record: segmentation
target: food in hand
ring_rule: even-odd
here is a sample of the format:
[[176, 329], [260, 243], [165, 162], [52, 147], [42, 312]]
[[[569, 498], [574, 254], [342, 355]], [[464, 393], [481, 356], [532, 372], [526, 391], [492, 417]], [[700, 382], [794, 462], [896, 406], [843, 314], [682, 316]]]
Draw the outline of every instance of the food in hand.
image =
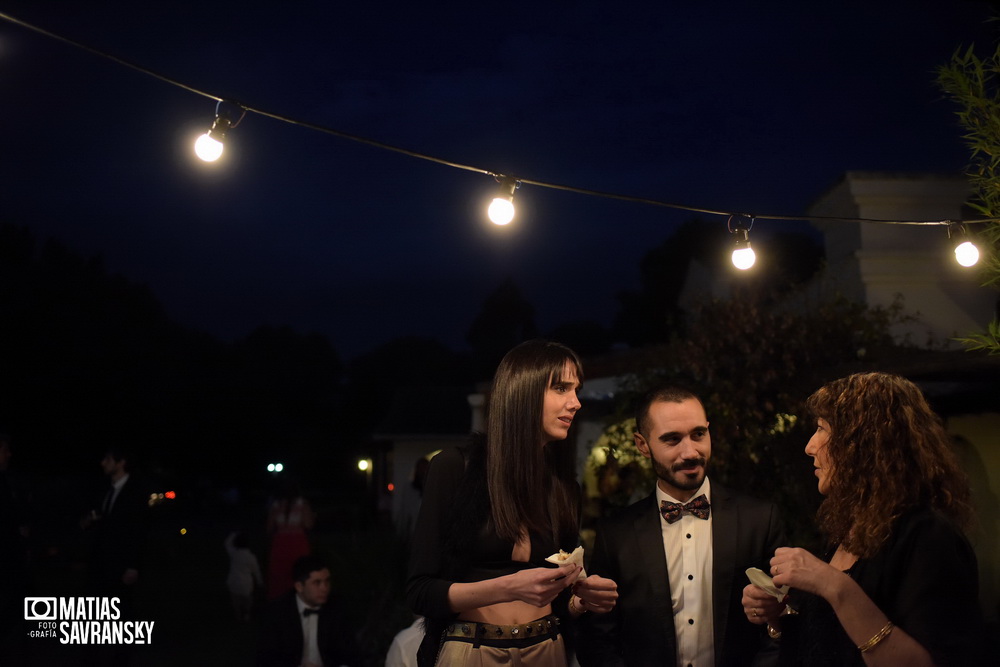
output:
[[561, 566], [569, 563], [578, 564], [582, 569], [576, 579], [586, 578], [587, 574], [583, 569], [584, 555], [584, 550], [582, 546], [578, 546], [571, 552], [566, 552], [560, 549], [557, 553], [552, 554], [545, 559], [548, 562]]

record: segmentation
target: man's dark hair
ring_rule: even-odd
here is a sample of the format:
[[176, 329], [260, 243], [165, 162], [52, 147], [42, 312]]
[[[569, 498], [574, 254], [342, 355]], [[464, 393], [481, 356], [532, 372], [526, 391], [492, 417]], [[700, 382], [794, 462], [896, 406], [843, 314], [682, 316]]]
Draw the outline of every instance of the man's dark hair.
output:
[[293, 581], [299, 583], [303, 583], [308, 580], [312, 572], [328, 569], [328, 566], [324, 559], [316, 555], [310, 554], [302, 556], [296, 560], [293, 566], [292, 575]]
[[653, 386], [642, 395], [636, 404], [635, 409], [636, 430], [645, 437], [649, 432], [648, 415], [650, 406], [654, 403], [664, 401], [678, 403], [690, 399], [701, 401], [694, 388], [681, 382], [674, 381], [670, 382], [664, 382]]
[[132, 453], [127, 447], [119, 445], [112, 445], [105, 450], [105, 454], [109, 456], [116, 462], [124, 460], [125, 464], [124, 468], [126, 472], [130, 472], [132, 467], [133, 458], [132, 457]]

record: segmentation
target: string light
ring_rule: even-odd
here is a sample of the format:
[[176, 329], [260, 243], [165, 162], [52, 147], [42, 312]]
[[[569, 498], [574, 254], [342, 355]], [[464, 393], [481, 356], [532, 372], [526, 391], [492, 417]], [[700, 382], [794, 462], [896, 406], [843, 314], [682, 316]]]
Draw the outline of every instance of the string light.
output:
[[199, 136], [194, 145], [195, 152], [200, 159], [207, 162], [213, 162], [220, 158], [224, 149], [225, 132], [232, 126], [227, 116], [223, 114], [216, 117], [209, 131]]
[[519, 182], [513, 178], [498, 175], [497, 179], [500, 184], [500, 194], [494, 198], [488, 208], [488, 217], [495, 224], [501, 226], [509, 224], [513, 219], [515, 215], [515, 208], [513, 204], [513, 193], [519, 186]]
[[197, 156], [204, 161], [213, 162], [219, 159], [223, 153], [226, 134], [228, 130], [233, 128], [242, 120], [243, 116], [234, 124], [231, 120], [228, 112], [221, 110], [222, 100], [218, 100], [216, 107], [216, 116], [209, 131], [199, 136], [195, 142], [194, 149]]
[[[972, 267], [978, 263], [980, 256], [980, 252], [977, 246], [973, 243], [967, 230], [964, 224], [958, 223], [953, 223], [948, 225], [948, 231], [949, 237], [953, 242], [956, 261], [963, 267]], [[955, 232], [953, 235], [953, 228]]]
[[751, 216], [733, 215], [728, 219], [727, 226], [735, 241], [735, 248], [732, 253], [732, 263], [739, 270], [749, 270], [755, 263], [756, 257], [749, 241], [749, 233], [755, 219]]
[[[212, 128], [198, 140], [205, 144], [209, 140], [221, 142], [227, 130], [236, 127], [248, 111], [269, 118], [360, 143], [455, 168], [496, 176], [494, 171], [458, 163], [358, 136], [230, 101], [229, 103], [241, 110], [240, 120], [224, 126], [229, 120], [229, 115], [218, 112]], [[581, 194], [710, 215], [740, 217], [730, 211], [715, 210], [608, 192], [599, 191], [523, 178], [515, 179], [498, 176], [506, 193], [495, 199], [506, 203], [496, 205], [512, 210], [513, 191], [523, 183], [531, 185]], [[224, 99], [153, 71], [31, 24], [0, 11], [1, 19], [111, 61], [192, 93], [215, 100], [221, 104]], [[845, 222], [905, 225], [939, 225], [1000, 223], [1000, 219], [990, 218], [957, 221], [941, 220], [898, 220], [825, 216], [756, 215], [757, 219], [792, 221]], [[751, 262], [746, 267], [752, 266], [754, 258], [748, 239], [749, 225], [744, 229], [729, 230], [738, 236], [736, 240], [738, 247], [734, 252], [734, 264], [737, 251]], [[512, 213], [510, 219], [497, 224], [507, 224], [514, 218]]]

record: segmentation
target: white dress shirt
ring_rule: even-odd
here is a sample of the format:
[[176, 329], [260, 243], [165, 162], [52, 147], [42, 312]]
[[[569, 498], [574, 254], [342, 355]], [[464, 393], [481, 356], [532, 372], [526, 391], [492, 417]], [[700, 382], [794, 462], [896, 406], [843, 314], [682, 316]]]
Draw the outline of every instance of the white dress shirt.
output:
[[103, 514], [111, 514], [113, 510], [114, 504], [122, 488], [129, 479], [129, 474], [126, 473], [116, 481], [112, 482], [112, 487], [109, 491], [110, 495], [106, 498], [106, 506], [103, 510]]
[[[661, 517], [661, 525], [677, 643], [677, 666], [682, 667], [714, 667], [714, 632], [712, 590], [713, 549], [712, 544], [712, 513], [706, 521], [686, 513], [672, 525]], [[711, 503], [710, 483], [707, 476], [701, 487], [691, 496], [691, 501], [703, 493]], [[656, 488], [657, 511], [662, 501], [680, 502], [663, 491], [658, 484]]]
[[295, 596], [296, 602], [301, 619], [304, 641], [302, 664], [309, 667], [315, 666], [322, 667], [323, 663], [320, 653], [317, 640], [318, 624], [318, 614], [311, 614], [307, 617], [302, 613], [307, 606], [298, 595]]

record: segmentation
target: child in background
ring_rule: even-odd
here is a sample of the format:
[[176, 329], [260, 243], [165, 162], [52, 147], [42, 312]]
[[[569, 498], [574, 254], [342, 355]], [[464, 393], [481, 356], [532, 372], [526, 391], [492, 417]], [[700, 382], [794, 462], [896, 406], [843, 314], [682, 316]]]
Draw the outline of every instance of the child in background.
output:
[[257, 558], [249, 549], [246, 537], [242, 532], [234, 531], [225, 539], [225, 547], [230, 559], [230, 567], [226, 583], [230, 594], [236, 619], [242, 622], [249, 622], [255, 586], [263, 586], [262, 575]]

